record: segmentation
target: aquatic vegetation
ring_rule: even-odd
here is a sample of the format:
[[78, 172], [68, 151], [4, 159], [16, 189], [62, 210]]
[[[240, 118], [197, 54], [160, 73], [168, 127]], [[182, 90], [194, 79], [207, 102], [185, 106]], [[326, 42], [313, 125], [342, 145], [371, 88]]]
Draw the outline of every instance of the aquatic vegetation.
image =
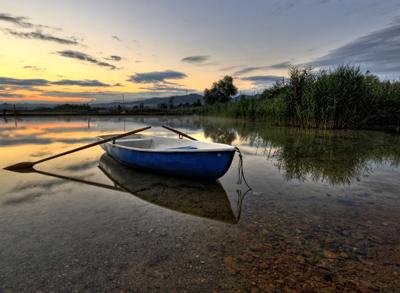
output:
[[243, 98], [236, 102], [231, 102], [224, 104], [209, 105], [202, 108], [200, 113], [210, 115], [221, 115], [239, 118], [268, 121], [274, 124], [299, 126], [305, 128], [339, 129], [360, 128], [384, 128], [399, 131], [400, 127], [400, 81], [383, 81], [368, 72], [364, 73], [359, 67], [343, 65], [332, 69], [315, 71], [309, 68], [290, 67], [289, 72], [289, 78], [278, 82], [270, 88], [264, 90], [260, 97], [255, 99]]

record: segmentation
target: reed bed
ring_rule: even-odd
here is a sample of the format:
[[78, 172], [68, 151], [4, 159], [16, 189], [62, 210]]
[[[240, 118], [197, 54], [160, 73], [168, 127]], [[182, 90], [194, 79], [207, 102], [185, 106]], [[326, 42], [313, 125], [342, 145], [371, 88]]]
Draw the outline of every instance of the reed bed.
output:
[[256, 120], [267, 120], [279, 125], [289, 125], [307, 128], [335, 129], [378, 128], [388, 128], [400, 131], [400, 81], [383, 81], [368, 72], [364, 73], [358, 66], [343, 65], [332, 69], [315, 71], [310, 68], [290, 67], [289, 72], [289, 78], [278, 82], [271, 87], [264, 90], [260, 97], [255, 99], [245, 98], [235, 102], [205, 106], [199, 111], [203, 114], [219, 116], [226, 116]]

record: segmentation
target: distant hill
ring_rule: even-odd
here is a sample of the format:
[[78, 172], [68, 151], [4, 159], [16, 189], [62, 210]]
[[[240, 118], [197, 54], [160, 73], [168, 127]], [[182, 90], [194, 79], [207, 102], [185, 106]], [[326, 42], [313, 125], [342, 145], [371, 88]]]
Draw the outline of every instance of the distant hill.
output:
[[[151, 98], [143, 100], [129, 102], [125, 102], [124, 105], [126, 107], [131, 107], [138, 106], [142, 104], [149, 107], [155, 107], [161, 104], [169, 104], [171, 98], [175, 107], [181, 104], [193, 104], [199, 101], [203, 104], [203, 96], [199, 94], [189, 94], [187, 95], [174, 96], [166, 97], [159, 97]], [[94, 103], [90, 105], [93, 107], [99, 107], [103, 108], [116, 107], [123, 104], [120, 102], [111, 102], [109, 103]]]
[[[58, 104], [48, 104], [42, 103], [44, 104], [30, 103], [15, 103], [15, 108], [18, 110], [32, 110], [40, 108], [52, 108], [56, 106]], [[1, 111], [5, 109], [5, 110], [12, 111], [14, 110], [14, 103], [3, 103], [1, 104], [0, 105], [0, 109]]]
[[262, 96], [259, 94], [251, 95], [241, 94], [239, 95], [238, 95], [232, 98], [232, 100], [236, 102], [241, 100], [242, 99], [258, 99]]
[[[148, 107], [156, 107], [160, 104], [169, 104], [171, 98], [175, 107], [181, 104], [193, 104], [199, 101], [203, 104], [203, 95], [193, 93], [193, 94], [175, 96], [165, 97], [157, 97], [141, 100], [129, 102], [125, 102], [124, 105], [126, 107], [131, 107], [138, 106], [141, 104]], [[29, 103], [15, 103], [17, 110], [32, 110], [40, 108], [53, 108], [59, 104]], [[90, 103], [91, 108], [111, 108], [118, 107], [118, 105], [122, 105], [122, 102], [111, 102], [107, 103]], [[0, 105], [0, 110], [7, 109], [5, 110], [11, 111], [15, 108], [13, 103], [4, 103]]]

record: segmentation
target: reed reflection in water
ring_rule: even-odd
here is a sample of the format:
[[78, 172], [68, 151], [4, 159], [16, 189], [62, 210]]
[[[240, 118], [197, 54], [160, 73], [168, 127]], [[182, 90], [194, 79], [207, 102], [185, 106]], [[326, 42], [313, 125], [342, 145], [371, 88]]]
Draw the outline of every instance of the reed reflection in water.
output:
[[400, 137], [397, 135], [371, 131], [338, 131], [309, 129], [305, 130], [301, 129], [280, 127], [272, 127], [258, 124], [219, 119], [212, 120], [204, 119], [203, 124], [205, 136], [216, 142], [227, 143], [240, 143], [245, 149], [247, 145], [251, 147], [250, 153], [264, 156], [268, 159], [273, 161], [276, 168], [282, 171], [284, 176], [287, 180], [296, 179], [302, 181], [308, 180], [328, 182], [333, 185], [349, 184], [354, 180], [360, 180], [360, 176], [368, 176], [379, 164], [397, 168], [400, 161]]

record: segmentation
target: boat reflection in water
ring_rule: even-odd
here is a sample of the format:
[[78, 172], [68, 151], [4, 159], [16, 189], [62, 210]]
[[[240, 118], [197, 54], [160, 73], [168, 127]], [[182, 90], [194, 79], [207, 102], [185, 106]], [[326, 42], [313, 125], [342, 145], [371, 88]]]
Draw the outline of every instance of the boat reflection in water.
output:
[[218, 181], [196, 181], [188, 179], [182, 179], [135, 169], [123, 165], [104, 153], [100, 160], [99, 167], [114, 183], [116, 188], [126, 191], [147, 202], [175, 211], [200, 217], [231, 223], [237, 223], [239, 219], [240, 213], [236, 217], [232, 210], [230, 202], [224, 189]]
[[244, 198], [250, 189], [243, 193], [240, 189], [236, 190], [236, 200], [233, 200], [234, 212], [227, 194], [221, 184], [217, 181], [196, 181], [188, 179], [182, 179], [165, 175], [149, 172], [125, 166], [111, 158], [107, 154], [103, 154], [99, 162], [99, 169], [115, 184], [112, 185], [69, 176], [36, 169], [35, 168], [29, 169], [28, 173], [35, 173], [47, 176], [93, 186], [113, 191], [126, 192], [131, 194], [145, 201], [167, 209], [191, 215], [234, 224], [238, 223], [241, 213], [241, 207]]

